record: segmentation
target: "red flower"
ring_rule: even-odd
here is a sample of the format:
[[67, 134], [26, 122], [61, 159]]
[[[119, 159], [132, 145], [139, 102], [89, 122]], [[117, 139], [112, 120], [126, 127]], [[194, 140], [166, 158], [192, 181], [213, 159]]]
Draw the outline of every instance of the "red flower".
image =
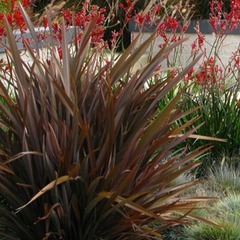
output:
[[196, 32], [198, 36], [198, 40], [197, 38], [198, 42], [198, 48], [200, 48], [200, 50], [203, 45], [205, 40], [205, 36], [201, 33], [199, 25], [199, 23], [198, 21], [196, 28]]
[[22, 2], [21, 2], [23, 7], [26, 8], [28, 8], [30, 3], [30, 1], [28, 0], [22, 0]]
[[194, 68], [191, 68], [187, 75], [186, 74], [185, 80], [188, 81], [193, 81], [194, 79]]
[[120, 3], [118, 6], [124, 10], [125, 15], [125, 19], [124, 19], [126, 23], [130, 21], [131, 20], [134, 9], [134, 3], [130, 0], [125, 0], [125, 4]]
[[0, 27], [0, 41], [3, 36], [4, 36], [5, 32], [4, 28], [1, 26]]
[[46, 17], [44, 17], [43, 20], [43, 24], [44, 28], [47, 28], [48, 26], [48, 21]]
[[154, 4], [153, 11], [156, 15], [157, 15], [161, 13], [162, 7], [160, 4], [156, 4], [155, 6]]
[[146, 15], [143, 14], [143, 12], [140, 13], [135, 15], [135, 22], [139, 27], [143, 27], [143, 23], [144, 25]]
[[165, 20], [165, 25], [167, 29], [172, 31], [176, 31], [179, 25], [179, 22], [175, 19], [171, 17], [167, 17]]
[[63, 15], [64, 19], [65, 20], [67, 24], [72, 24], [73, 15], [71, 11], [69, 9], [65, 9], [61, 11], [62, 15]]
[[212, 0], [210, 4], [210, 17], [209, 22], [212, 27], [214, 34], [218, 34], [219, 31], [221, 36], [222, 36], [237, 28], [238, 28], [239, 23], [240, 19], [239, 10], [240, 12], [240, 0], [232, 0], [230, 3], [230, 7], [231, 9], [229, 13], [223, 11], [223, 3], [222, 1]]
[[12, 0], [11, 3], [11, 12], [13, 12], [15, 7], [15, 0]]
[[118, 35], [119, 37], [119, 32], [117, 32], [114, 30], [115, 31], [111, 31], [112, 37], [111, 41], [110, 39], [111, 47], [114, 47], [117, 41]]
[[13, 18], [15, 23], [18, 28], [22, 31], [25, 25], [25, 21], [19, 9], [18, 9], [14, 11]]

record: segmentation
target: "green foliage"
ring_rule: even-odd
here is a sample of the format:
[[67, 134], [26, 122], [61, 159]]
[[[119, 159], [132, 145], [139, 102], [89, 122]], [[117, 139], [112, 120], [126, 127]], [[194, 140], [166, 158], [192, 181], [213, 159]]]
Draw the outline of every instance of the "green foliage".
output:
[[180, 239], [191, 240], [236, 240], [240, 239], [240, 231], [239, 227], [240, 223], [240, 195], [231, 194], [230, 195], [212, 206], [209, 210], [204, 212], [205, 216], [221, 225], [222, 228], [212, 226], [202, 223], [198, 223], [189, 227], [185, 228], [183, 237]]
[[203, 209], [195, 210], [194, 213], [202, 218], [210, 220], [218, 224], [222, 228], [207, 225], [207, 224], [199, 222], [190, 226], [186, 227], [179, 227], [178, 231], [173, 229], [167, 236], [175, 236], [176, 238], [173, 237], [168, 239], [197, 240], [203, 240], [207, 239], [214, 240], [227, 240], [240, 239], [240, 233], [239, 229], [240, 219], [240, 213], [239, 209], [240, 204], [239, 187], [239, 173], [238, 169], [234, 169], [228, 166], [223, 166], [225, 167], [211, 169], [208, 179], [205, 181], [204, 188], [206, 195], [210, 196], [214, 196], [221, 197], [221, 199], [208, 205], [207, 209]]
[[208, 179], [209, 185], [210, 190], [219, 196], [226, 196], [230, 194], [235, 192], [236, 193], [240, 191], [240, 174], [239, 169], [235, 169], [226, 165], [224, 166], [211, 169]]
[[8, 13], [11, 9], [11, 1], [5, 0], [4, 1], [2, 0], [0, 2], [0, 12], [3, 13]]
[[226, 222], [224, 226], [225, 227], [224, 230], [222, 229], [210, 226], [204, 225], [203, 224], [194, 226], [191, 228], [189, 228], [189, 230], [187, 233], [187, 237], [182, 238], [188, 240], [236, 240], [240, 239], [239, 235], [240, 233], [238, 226], [234, 226], [231, 224], [227, 222]]
[[[206, 173], [205, 169], [225, 164], [228, 164], [234, 167], [238, 167], [238, 159], [235, 157], [238, 155], [240, 148], [240, 109], [236, 101], [239, 90], [239, 83], [237, 82], [223, 90], [220, 89], [220, 86], [210, 86], [208, 90], [204, 87], [194, 86], [194, 88], [186, 94], [186, 99], [185, 110], [198, 106], [204, 106], [196, 111], [201, 117], [198, 121], [199, 124], [202, 120], [205, 124], [201, 128], [196, 131], [197, 134], [205, 136], [210, 136], [222, 139], [226, 139], [226, 142], [216, 141], [213, 142], [213, 148], [210, 154], [203, 158], [200, 172], [202, 174]], [[189, 146], [193, 149], [204, 143], [204, 141], [200, 139], [197, 140], [189, 141]], [[185, 118], [188, 122], [190, 115]], [[229, 82], [229, 80], [225, 78], [225, 82]]]
[[[183, 40], [161, 50], [150, 62], [147, 66], [131, 75], [131, 69], [155, 38], [154, 34], [135, 50], [137, 38], [116, 61], [104, 62], [105, 56], [96, 48], [91, 48], [90, 36], [97, 19], [93, 20], [84, 32], [80, 42], [74, 42], [70, 47], [67, 42], [66, 27], [62, 24], [62, 60], [58, 54], [50, 24], [50, 34], [48, 38], [48, 53], [50, 59], [44, 59], [37, 44], [37, 38], [32, 25], [23, 8], [21, 9], [32, 35], [31, 46], [25, 41], [27, 55], [31, 57], [33, 63], [26, 63], [21, 56], [10, 27], [6, 21], [7, 39], [10, 46], [5, 49], [11, 66], [9, 75], [2, 74], [6, 69], [2, 69], [1, 78], [13, 88], [13, 96], [9, 94], [3, 82], [0, 83], [0, 117], [1, 121], [0, 138], [0, 195], [2, 200], [0, 204], [0, 235], [9, 239], [23, 239], [27, 240], [38, 239], [79, 239], [83, 240], [98, 239], [140, 239], [160, 236], [158, 231], [172, 225], [188, 223], [193, 216], [188, 220], [188, 214], [202, 198], [181, 198], [180, 195], [193, 185], [193, 181], [171, 184], [177, 177], [197, 166], [192, 160], [208, 150], [203, 146], [187, 154], [183, 151], [174, 155], [169, 155], [178, 144], [186, 140], [199, 126], [190, 127], [196, 119], [181, 125], [172, 124], [184, 116], [180, 91], [159, 113], [157, 104], [186, 74], [198, 59], [186, 68], [173, 79], [158, 80], [147, 89], [143, 86], [153, 74], [154, 69], [164, 60], [169, 52], [180, 44]], [[153, 227], [147, 225], [152, 222], [160, 223]]]

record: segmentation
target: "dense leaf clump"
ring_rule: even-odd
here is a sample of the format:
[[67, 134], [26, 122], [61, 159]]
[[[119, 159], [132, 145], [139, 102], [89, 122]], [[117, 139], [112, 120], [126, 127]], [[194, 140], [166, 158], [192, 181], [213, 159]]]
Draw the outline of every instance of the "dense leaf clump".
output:
[[[9, 239], [99, 239], [120, 239], [160, 237], [158, 230], [177, 224], [187, 224], [189, 213], [201, 199], [180, 197], [181, 193], [193, 185], [191, 181], [173, 184], [173, 179], [199, 165], [190, 161], [209, 149], [201, 147], [189, 153], [184, 150], [174, 155], [174, 148], [190, 136], [199, 126], [192, 127], [198, 116], [181, 125], [175, 124], [177, 120], [195, 111], [194, 108], [182, 114], [181, 90], [163, 109], [158, 110], [158, 103], [188, 72], [199, 58], [173, 78], [167, 77], [156, 80], [147, 87], [145, 83], [152, 77], [157, 66], [166, 59], [171, 50], [181, 44], [184, 40], [162, 48], [145, 67], [133, 72], [132, 67], [155, 39], [155, 33], [136, 49], [137, 37], [132, 43], [120, 56], [107, 59], [102, 50], [91, 45], [91, 38], [98, 16], [93, 19], [82, 33], [80, 39], [74, 39], [71, 45], [67, 40], [67, 31], [64, 22], [61, 29], [61, 45], [57, 46], [49, 15], [49, 33], [45, 39], [45, 50], [38, 49], [38, 41], [33, 26], [23, 8], [20, 8], [32, 35], [30, 41], [24, 41], [26, 54], [31, 58], [31, 63], [26, 63], [18, 49], [9, 24], [5, 21], [8, 44], [6, 47], [7, 65], [2, 64], [1, 73], [0, 94], [1, 98], [0, 107], [0, 179], [0, 226], [0, 235]], [[151, 226], [151, 222], [158, 223]]]

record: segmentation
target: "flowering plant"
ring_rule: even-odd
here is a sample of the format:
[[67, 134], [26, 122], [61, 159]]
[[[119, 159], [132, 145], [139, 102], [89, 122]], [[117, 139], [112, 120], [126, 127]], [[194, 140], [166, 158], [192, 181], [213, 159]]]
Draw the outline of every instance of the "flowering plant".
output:
[[30, 0], [23, 0], [19, 1], [11, 0], [12, 1], [7, 0], [3, 0], [1, 1], [0, 16], [0, 40], [5, 34], [4, 21], [4, 14], [12, 27], [20, 29], [22, 31], [26, 30], [25, 29], [25, 22], [23, 18], [17, 3], [21, 3], [25, 9], [29, 12], [30, 12], [30, 7], [29, 9], [30, 4]]
[[[191, 84], [190, 90], [186, 93], [187, 99], [186, 107], [190, 107], [198, 105], [204, 106], [198, 111], [205, 123], [202, 128], [196, 131], [202, 135], [210, 135], [216, 137], [227, 139], [227, 144], [218, 142], [213, 143], [214, 147], [211, 154], [203, 162], [202, 168], [204, 169], [214, 164], [223, 164], [227, 161], [229, 165], [238, 166], [237, 161], [234, 161], [234, 157], [239, 153], [240, 147], [240, 109], [238, 104], [240, 96], [240, 91], [239, 72], [240, 66], [239, 64], [240, 50], [238, 45], [235, 50], [229, 58], [228, 61], [224, 61], [220, 53], [227, 38], [231, 31], [239, 29], [240, 17], [239, 13], [240, 5], [235, 1], [231, 1], [231, 8], [229, 12], [223, 11], [223, 2], [214, 0], [210, 2], [210, 15], [209, 24], [211, 25], [215, 39], [212, 43], [208, 43], [203, 34], [197, 29], [198, 39], [193, 42], [192, 47], [192, 55], [194, 59], [195, 53], [203, 52], [203, 60], [199, 67], [194, 69], [186, 76], [186, 80]], [[190, 146], [198, 146], [203, 142], [200, 140], [191, 143]], [[210, 45], [210, 51], [207, 51], [206, 44]]]
[[[181, 55], [184, 50], [184, 46], [180, 45], [178, 49], [175, 49], [175, 53], [168, 57], [167, 65], [159, 66], [156, 77], [165, 75], [169, 79], [176, 76], [182, 67], [194, 60], [199, 53], [204, 54], [198, 65], [191, 69], [185, 77], [185, 82], [180, 84], [177, 88], [169, 93], [165, 100], [168, 102], [174, 95], [179, 87], [188, 85], [188, 87], [184, 94], [186, 99], [185, 110], [194, 106], [204, 106], [198, 110], [198, 115], [202, 117], [198, 122], [204, 121], [205, 123], [201, 128], [197, 130], [197, 134], [206, 136], [209, 135], [217, 138], [226, 139], [227, 143], [218, 141], [212, 143], [214, 147], [206, 158], [201, 166], [204, 169], [215, 164], [222, 164], [226, 161], [233, 165], [238, 164], [234, 159], [234, 155], [238, 154], [240, 147], [240, 117], [239, 102], [240, 94], [239, 71], [240, 54], [239, 46], [233, 51], [228, 59], [222, 57], [221, 53], [231, 32], [239, 30], [240, 17], [239, 14], [240, 6], [237, 1], [231, 1], [229, 11], [225, 11], [223, 1], [210, 1], [210, 17], [208, 22], [212, 29], [214, 41], [211, 41], [202, 33], [198, 22], [195, 29], [197, 38], [187, 45], [189, 54], [187, 58]], [[185, 36], [185, 32], [188, 27], [188, 19], [184, 19], [183, 24], [174, 17], [166, 16], [161, 20], [155, 18], [153, 24], [150, 20], [151, 18], [146, 13], [145, 18], [141, 13], [141, 18], [137, 16], [136, 23], [142, 30], [149, 25], [154, 24], [161, 39], [161, 44], [153, 45], [152, 49], [160, 48]], [[200, 137], [198, 140], [188, 140], [190, 149], [200, 146], [203, 142]], [[165, 102], [159, 104], [161, 109]], [[232, 124], [230, 129], [228, 123]], [[178, 9], [182, 10], [179, 5]]]

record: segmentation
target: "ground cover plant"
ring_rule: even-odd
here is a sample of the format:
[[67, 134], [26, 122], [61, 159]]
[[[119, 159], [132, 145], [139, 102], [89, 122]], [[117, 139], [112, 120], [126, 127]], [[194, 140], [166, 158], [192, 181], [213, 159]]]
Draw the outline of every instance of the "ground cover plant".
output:
[[[187, 194], [192, 196], [194, 191], [199, 196], [208, 196], [217, 197], [218, 200], [210, 201], [205, 205], [199, 205], [198, 209], [194, 210], [194, 214], [198, 215], [198, 216], [218, 223], [221, 227], [210, 226], [204, 223], [196, 222], [188, 226], [181, 226], [181, 225], [165, 229], [163, 233], [163, 240], [196, 240], [200, 239], [223, 240], [239, 239], [239, 220], [240, 222], [239, 207], [240, 202], [239, 193], [239, 175], [240, 173], [238, 168], [233, 169], [233, 167], [225, 165], [221, 167], [216, 167], [209, 170], [209, 173], [207, 178], [199, 182], [198, 185], [191, 189]], [[181, 178], [191, 177], [189, 176], [183, 176], [178, 180], [182, 182]]]
[[205, 190], [209, 195], [216, 195], [222, 198], [218, 201], [213, 203], [209, 206], [207, 212], [206, 209], [199, 210], [197, 214], [202, 217], [208, 218], [209, 220], [214, 221], [219, 224], [223, 228], [218, 228], [201, 223], [197, 223], [193, 225], [186, 227], [181, 228], [181, 231], [175, 233], [176, 239], [199, 240], [197, 239], [227, 240], [240, 239], [239, 224], [240, 218], [239, 211], [240, 197], [239, 199], [238, 188], [239, 188], [238, 181], [239, 170], [237, 169], [234, 170], [229, 167], [225, 167], [221, 170], [216, 168], [211, 174], [208, 180], [206, 181]]
[[[85, 5], [78, 18], [85, 16], [86, 22], [76, 34], [70, 43], [67, 38], [68, 22], [54, 23], [49, 11], [44, 22], [49, 29], [48, 33], [40, 37], [35, 33], [33, 25], [23, 7], [19, 7], [25, 25], [31, 33], [31, 39], [23, 39], [26, 54], [32, 59], [31, 63], [25, 62], [17, 46], [9, 21], [5, 18], [5, 33], [8, 42], [5, 46], [7, 58], [7, 62], [2, 62], [0, 90], [1, 97], [0, 108], [0, 150], [0, 195], [2, 200], [0, 204], [0, 235], [8, 239], [50, 239], [136, 239], [160, 237], [159, 230], [177, 224], [186, 224], [195, 217], [189, 213], [199, 201], [205, 201], [204, 197], [181, 197], [179, 196], [196, 182], [190, 180], [179, 184], [171, 184], [178, 176], [198, 166], [192, 160], [207, 151], [209, 147], [201, 147], [189, 153], [184, 149], [174, 154], [176, 146], [193, 134], [201, 125], [192, 127], [198, 118], [197, 116], [185, 123], [176, 125], [176, 121], [195, 111], [198, 107], [182, 113], [184, 103], [181, 99], [183, 89], [160, 111], [157, 104], [177, 83], [183, 79], [200, 57], [176, 75], [159, 79], [146, 88], [145, 83], [154, 76], [155, 71], [173, 49], [182, 43], [184, 39], [177, 40], [162, 47], [159, 52], [144, 68], [132, 73], [131, 68], [156, 38], [155, 33], [136, 49], [137, 37], [119, 57], [106, 58], [104, 46], [105, 42], [101, 40], [103, 16], [97, 7]], [[39, 40], [44, 40], [46, 54], [38, 46]], [[151, 226], [151, 222], [158, 223]]]
[[178, 239], [195, 240], [235, 240], [240, 239], [239, 222], [239, 196], [232, 195], [222, 200], [210, 209], [209, 208], [208, 217], [211, 212], [211, 220], [215, 219], [215, 221], [219, 223], [222, 227], [222, 229], [200, 223], [185, 229], [183, 237]]

